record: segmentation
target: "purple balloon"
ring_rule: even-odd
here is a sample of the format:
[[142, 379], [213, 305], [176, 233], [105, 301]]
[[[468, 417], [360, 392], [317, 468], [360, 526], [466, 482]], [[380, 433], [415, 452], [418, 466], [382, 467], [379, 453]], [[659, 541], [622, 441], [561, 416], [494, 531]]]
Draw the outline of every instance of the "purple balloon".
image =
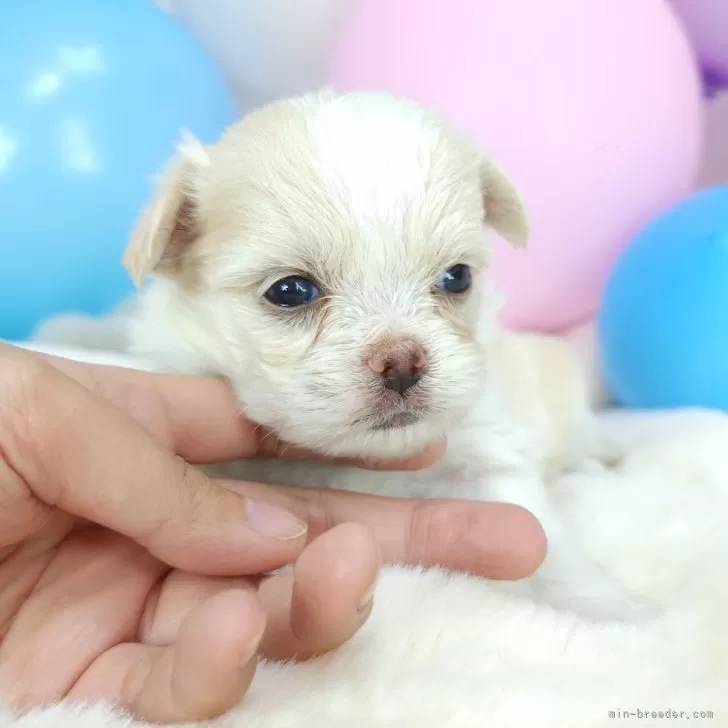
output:
[[703, 68], [702, 73], [703, 93], [706, 98], [710, 99], [717, 95], [722, 90], [727, 86], [726, 81], [721, 77], [716, 75]]
[[699, 61], [703, 69], [706, 91], [709, 95], [722, 88], [728, 88], [728, 0], [672, 0], [672, 4], [680, 17], [692, 42]]

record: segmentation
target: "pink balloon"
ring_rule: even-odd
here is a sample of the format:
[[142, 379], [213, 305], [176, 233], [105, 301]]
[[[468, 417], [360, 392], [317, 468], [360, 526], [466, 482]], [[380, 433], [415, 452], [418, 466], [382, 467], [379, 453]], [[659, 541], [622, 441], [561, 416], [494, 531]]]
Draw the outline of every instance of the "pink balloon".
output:
[[708, 75], [720, 86], [728, 86], [728, 0], [672, 0], [674, 6], [681, 18], [693, 43], [699, 59]]
[[334, 53], [330, 83], [340, 89], [380, 88], [411, 97], [442, 111], [472, 134], [501, 163], [521, 189], [531, 214], [532, 234], [529, 252], [513, 251], [498, 242], [495, 275], [509, 297], [503, 319], [513, 327], [558, 331], [591, 317], [597, 307], [605, 279], [616, 256], [635, 233], [657, 213], [690, 192], [699, 165], [702, 138], [702, 99], [698, 69], [682, 27], [664, 0], [361, 0]]

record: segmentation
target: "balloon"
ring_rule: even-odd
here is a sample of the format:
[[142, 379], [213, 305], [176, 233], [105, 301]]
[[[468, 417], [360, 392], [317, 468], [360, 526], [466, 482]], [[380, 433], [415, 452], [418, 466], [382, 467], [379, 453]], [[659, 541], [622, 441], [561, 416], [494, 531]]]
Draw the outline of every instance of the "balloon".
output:
[[706, 104], [705, 135], [705, 147], [701, 169], [696, 186], [701, 188], [728, 183], [728, 93], [720, 93], [711, 98]]
[[703, 106], [699, 73], [684, 31], [664, 0], [427, 0], [364, 0], [345, 27], [332, 59], [331, 84], [340, 89], [380, 88], [411, 97], [441, 111], [473, 135], [500, 162], [522, 192], [533, 224], [529, 251], [514, 251], [498, 244], [494, 271], [508, 298], [503, 317], [508, 326], [549, 331], [563, 330], [594, 314], [607, 275], [616, 256], [636, 231], [657, 213], [689, 192], [695, 179], [701, 151]]
[[21, 339], [29, 335], [35, 325], [49, 315], [65, 311], [102, 315], [133, 291], [119, 260], [138, 212], [150, 196], [155, 175], [173, 153], [183, 126], [205, 141], [213, 141], [237, 116], [236, 108], [211, 58], [185, 27], [148, 0], [27, 0], [3, 3], [0, 44], [0, 338]]
[[171, 9], [210, 49], [240, 101], [247, 108], [261, 105], [279, 97], [301, 93], [319, 85], [325, 80], [330, 51], [343, 20], [351, 10], [355, 0], [170, 0]]
[[622, 255], [609, 278], [597, 323], [598, 346], [602, 371], [609, 389], [621, 404], [637, 408], [704, 407], [728, 410], [728, 238], [728, 186], [719, 186], [699, 192], [658, 217], [642, 231]]
[[728, 86], [728, 0], [672, 0], [673, 5], [682, 21], [693, 43], [699, 59], [704, 69], [710, 86], [719, 88]]

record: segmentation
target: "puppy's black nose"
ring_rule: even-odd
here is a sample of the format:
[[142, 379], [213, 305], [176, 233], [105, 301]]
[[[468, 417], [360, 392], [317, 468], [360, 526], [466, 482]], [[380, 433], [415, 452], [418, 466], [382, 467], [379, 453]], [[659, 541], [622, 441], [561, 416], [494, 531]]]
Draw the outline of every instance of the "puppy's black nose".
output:
[[383, 374], [382, 377], [385, 388], [396, 392], [401, 395], [404, 395], [406, 391], [413, 387], [421, 378], [422, 374], [420, 370], [413, 370], [408, 372], [393, 373]]

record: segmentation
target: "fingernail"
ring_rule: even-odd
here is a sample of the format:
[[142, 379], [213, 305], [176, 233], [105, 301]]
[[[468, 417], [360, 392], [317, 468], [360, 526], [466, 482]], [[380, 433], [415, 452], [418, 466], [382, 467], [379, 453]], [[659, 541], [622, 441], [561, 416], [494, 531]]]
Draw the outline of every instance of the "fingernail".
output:
[[376, 586], [374, 583], [367, 591], [360, 601], [357, 607], [357, 613], [362, 616], [368, 614], [371, 610], [373, 603]]
[[260, 533], [280, 539], [296, 539], [306, 533], [308, 527], [305, 523], [286, 510], [267, 502], [254, 499], [247, 499], [246, 506], [249, 525]]

